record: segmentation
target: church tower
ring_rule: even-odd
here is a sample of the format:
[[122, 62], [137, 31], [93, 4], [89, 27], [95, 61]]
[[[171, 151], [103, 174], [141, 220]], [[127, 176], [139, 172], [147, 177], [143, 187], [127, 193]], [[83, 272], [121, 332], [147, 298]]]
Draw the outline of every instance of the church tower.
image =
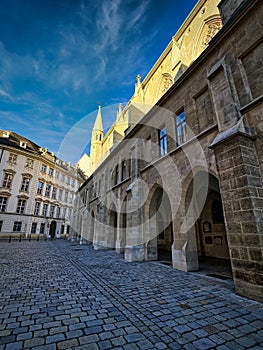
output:
[[102, 144], [104, 135], [103, 128], [101, 110], [101, 106], [98, 106], [98, 111], [97, 115], [92, 132], [91, 142], [90, 155], [90, 173], [93, 173], [101, 161], [102, 157]]

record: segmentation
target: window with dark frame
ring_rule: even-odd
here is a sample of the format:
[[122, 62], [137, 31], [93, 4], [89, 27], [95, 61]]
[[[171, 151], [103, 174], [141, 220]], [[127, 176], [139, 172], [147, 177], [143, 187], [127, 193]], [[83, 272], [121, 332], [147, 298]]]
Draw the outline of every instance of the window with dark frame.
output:
[[56, 212], [56, 217], [59, 218], [60, 218], [60, 207], [57, 207]]
[[50, 197], [51, 184], [50, 186], [50, 184], [46, 184], [45, 195], [45, 197]]
[[185, 112], [183, 111], [177, 115], [176, 118], [176, 130], [177, 146], [179, 146], [186, 142], [187, 130], [186, 125]]
[[8, 198], [6, 197], [1, 196], [0, 199], [0, 212], [5, 212], [7, 207], [7, 202]]
[[41, 195], [43, 190], [44, 184], [44, 182], [40, 181], [39, 181], [38, 185], [37, 194], [40, 194]]
[[57, 187], [53, 187], [52, 194], [52, 199], [56, 199], [57, 193]]
[[121, 181], [125, 180], [126, 178], [126, 160], [123, 160], [121, 164]]
[[47, 167], [45, 164], [42, 164], [41, 168], [41, 172], [46, 173]]
[[16, 212], [18, 214], [23, 214], [25, 210], [26, 202], [26, 200], [24, 199], [19, 199], [18, 202]]
[[114, 185], [117, 185], [118, 184], [119, 172], [119, 167], [118, 164], [115, 168], [115, 170], [114, 175], [115, 173], [114, 180]]
[[167, 136], [166, 129], [165, 127], [160, 130], [159, 131], [159, 142], [160, 152], [160, 156], [164, 156], [167, 152]]
[[29, 187], [30, 179], [29, 177], [24, 177], [22, 178], [21, 189], [19, 190], [23, 191], [28, 192]]
[[4, 175], [3, 184], [2, 182], [2, 187], [7, 188], [11, 188], [12, 183], [13, 179], [13, 174], [9, 173], [6, 172]]
[[49, 170], [49, 176], [53, 176], [54, 169], [50, 167]]
[[35, 202], [34, 215], [39, 215], [40, 209], [40, 207], [41, 203], [39, 202]]
[[0, 233], [2, 231], [3, 221], [1, 219], [0, 224]]
[[50, 210], [50, 217], [52, 217], [53, 219], [55, 211], [55, 206], [53, 205], [51, 205]]
[[35, 223], [34, 221], [31, 226], [31, 233], [34, 234], [36, 233], [37, 225], [36, 221]]
[[47, 216], [48, 208], [48, 204], [45, 203], [43, 206], [42, 214], [43, 216]]
[[20, 221], [15, 221], [13, 227], [13, 231], [16, 232], [21, 232], [22, 226], [22, 222]]
[[40, 234], [44, 234], [45, 232], [45, 223], [41, 223], [40, 226]]

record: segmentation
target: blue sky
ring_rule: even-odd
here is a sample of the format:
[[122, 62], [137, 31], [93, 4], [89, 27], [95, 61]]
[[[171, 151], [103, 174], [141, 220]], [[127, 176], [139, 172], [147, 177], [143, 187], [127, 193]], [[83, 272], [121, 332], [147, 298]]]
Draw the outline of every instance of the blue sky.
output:
[[[124, 105], [133, 96], [137, 73], [144, 78], [198, 0], [181, 1], [177, 0], [6, 0], [0, 0], [0, 128], [14, 131], [57, 153], [65, 160], [75, 162], [89, 141], [98, 103], [102, 104], [105, 129], [111, 124], [114, 118], [115, 105], [120, 103]], [[68, 141], [72, 146], [72, 152], [63, 151], [63, 147]], [[75, 139], [65, 136], [74, 134], [74, 129], [77, 135]], [[106, 105], [110, 114], [104, 112]]]

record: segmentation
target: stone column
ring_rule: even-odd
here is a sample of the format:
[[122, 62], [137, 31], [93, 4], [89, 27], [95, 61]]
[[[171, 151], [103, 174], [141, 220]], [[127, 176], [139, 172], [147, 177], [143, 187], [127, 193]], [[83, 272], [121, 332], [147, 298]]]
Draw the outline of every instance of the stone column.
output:
[[219, 178], [222, 201], [224, 211], [226, 228], [234, 281], [236, 290], [238, 294], [257, 300], [263, 301], [263, 272], [262, 268], [263, 252], [263, 198], [262, 177], [260, 170], [257, 154], [254, 143], [254, 138], [244, 130], [240, 130], [236, 127], [222, 133], [218, 135], [211, 146], [214, 149]]
[[130, 262], [135, 261], [143, 261], [145, 257], [144, 247], [143, 226], [142, 222], [143, 218], [142, 208], [141, 204], [142, 200], [142, 179], [137, 179], [128, 187], [127, 191], [129, 196], [129, 200], [127, 202], [127, 220], [125, 256], [125, 260]]

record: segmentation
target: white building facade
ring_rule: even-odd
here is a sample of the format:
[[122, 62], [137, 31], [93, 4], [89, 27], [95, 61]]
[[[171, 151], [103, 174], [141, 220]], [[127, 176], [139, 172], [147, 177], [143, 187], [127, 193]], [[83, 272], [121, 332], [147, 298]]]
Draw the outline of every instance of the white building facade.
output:
[[75, 192], [84, 181], [85, 177], [81, 170], [77, 167], [58, 159], [53, 153], [49, 152], [47, 148], [40, 147], [31, 141], [11, 131], [0, 130], [0, 237], [6, 234], [27, 236], [31, 234], [40, 234], [53, 238], [70, 233], [70, 222]]

